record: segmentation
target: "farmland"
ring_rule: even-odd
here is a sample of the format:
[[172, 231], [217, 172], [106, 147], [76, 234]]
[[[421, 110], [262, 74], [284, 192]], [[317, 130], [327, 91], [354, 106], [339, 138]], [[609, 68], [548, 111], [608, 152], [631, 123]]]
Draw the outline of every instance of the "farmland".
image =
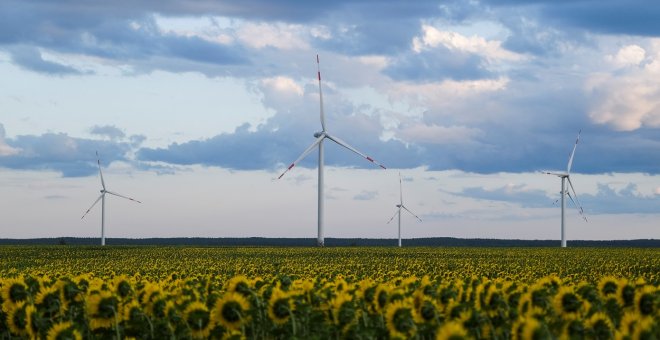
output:
[[358, 248], [120, 247], [9, 246], [0, 248], [0, 277], [2, 310], [0, 337], [99, 338], [222, 338], [448, 338], [452, 337], [513, 339], [520, 338], [576, 337], [599, 338], [659, 336], [660, 285], [660, 250], [620, 248]]

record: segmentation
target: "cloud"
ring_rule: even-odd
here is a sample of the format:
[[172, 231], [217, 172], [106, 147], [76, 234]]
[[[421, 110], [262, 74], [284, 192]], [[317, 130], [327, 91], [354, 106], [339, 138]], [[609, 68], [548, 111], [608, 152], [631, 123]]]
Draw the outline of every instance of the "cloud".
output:
[[28, 46], [12, 47], [10, 50], [12, 62], [26, 69], [31, 71], [53, 75], [77, 75], [82, 73], [78, 69], [50, 61], [44, 60], [40, 51], [36, 48]]
[[125, 137], [125, 133], [120, 129], [112, 125], [99, 126], [93, 126], [90, 130], [90, 134], [106, 137], [112, 140], [122, 139]]
[[376, 191], [366, 191], [364, 190], [354, 196], [353, 199], [356, 200], [372, 200], [378, 197], [378, 192]]
[[646, 56], [646, 51], [642, 47], [633, 44], [625, 46], [620, 49], [615, 56], [608, 56], [608, 58], [620, 66], [636, 66], [640, 64], [644, 60]]
[[567, 29], [577, 29], [612, 35], [621, 34], [643, 36], [660, 36], [660, 28], [657, 24], [656, 20], [660, 14], [660, 10], [652, 1], [644, 0], [635, 0], [623, 2], [616, 0], [606, 0], [598, 2], [598, 6], [594, 6], [593, 1], [587, 0], [568, 1], [560, 2], [548, 0], [529, 0], [523, 1], [498, 0], [486, 2], [493, 11], [500, 15], [507, 13], [511, 16], [516, 13], [520, 14], [520, 9], [526, 9], [525, 13], [535, 14], [546, 26], [563, 27]]
[[465, 52], [479, 55], [490, 61], [501, 60], [509, 60], [516, 61], [525, 59], [524, 56], [507, 50], [502, 47], [501, 41], [495, 40], [488, 40], [482, 37], [475, 35], [468, 37], [456, 32], [448, 31], [443, 31], [429, 25], [422, 25], [423, 35], [420, 37], [413, 38], [413, 51], [417, 53], [430, 49], [435, 48], [442, 45], [450, 50]]
[[6, 155], [0, 155], [0, 167], [22, 170], [47, 170], [60, 172], [65, 177], [75, 177], [92, 175], [96, 173], [95, 152], [99, 152], [105, 165], [117, 160], [128, 161], [125, 155], [130, 149], [129, 144], [85, 139], [71, 137], [64, 133], [46, 133], [39, 136], [21, 135], [7, 141], [11, 148], [21, 151]]
[[486, 78], [493, 78], [496, 76], [488, 69], [486, 60], [480, 56], [472, 53], [458, 50], [452, 50], [443, 45], [440, 45], [432, 50], [417, 53], [415, 52], [404, 54], [393, 59], [384, 71], [385, 74], [398, 81], [406, 80], [410, 81], [433, 82], [439, 82], [446, 79], [460, 80], [474, 80]]
[[245, 43], [247, 46], [258, 49], [269, 47], [286, 50], [295, 49], [303, 49], [310, 48], [305, 38], [307, 39], [306, 28], [300, 25], [295, 25], [279, 23], [274, 24], [264, 23], [253, 23], [249, 22], [241, 25], [236, 34], [238, 39]]
[[449, 126], [451, 127], [439, 126], [434, 124], [428, 125], [419, 123], [399, 128], [397, 133], [397, 137], [406, 142], [430, 144], [448, 144], [467, 143], [473, 138], [479, 135], [480, 131], [475, 128], [470, 128], [463, 126]]
[[[598, 183], [597, 194], [579, 194], [578, 198], [582, 204], [586, 215], [615, 214], [626, 214], [630, 213], [641, 214], [660, 214], [660, 199], [658, 195], [645, 196], [639, 193], [635, 184], [631, 183], [618, 191], [606, 184]], [[512, 203], [519, 205], [524, 208], [552, 208], [551, 199], [543, 190], [534, 189], [522, 184], [510, 184], [505, 186], [493, 189], [485, 189], [481, 187], [469, 187], [454, 195], [484, 200]], [[567, 205], [570, 209], [571, 202], [567, 198]]]
[[650, 214], [660, 214], [660, 198], [658, 195], [646, 196], [639, 193], [636, 184], [630, 183], [625, 187], [617, 191], [607, 184], [599, 183], [597, 193], [594, 195], [589, 194], [581, 195], [580, 199], [587, 214], [625, 214], [629, 213]]
[[0, 124], [0, 157], [6, 156], [10, 156], [18, 154], [21, 150], [16, 148], [14, 148], [8, 145], [5, 139], [6, 133], [3, 124]]
[[646, 57], [647, 51], [636, 45], [631, 45], [623, 47], [613, 56], [607, 59], [614, 61], [618, 67], [608, 72], [593, 73], [586, 81], [586, 91], [590, 95], [591, 105], [588, 116], [597, 124], [604, 124], [621, 131], [632, 131], [644, 127], [660, 128], [660, 85], [657, 80], [660, 76], [660, 43], [650, 49], [650, 55]]
[[536, 208], [550, 207], [552, 202], [543, 190], [533, 189], [523, 184], [509, 184], [505, 186], [493, 189], [487, 189], [480, 187], [472, 187], [464, 188], [460, 193], [454, 193], [454, 195], [476, 199], [504, 202], [518, 204], [523, 207]]

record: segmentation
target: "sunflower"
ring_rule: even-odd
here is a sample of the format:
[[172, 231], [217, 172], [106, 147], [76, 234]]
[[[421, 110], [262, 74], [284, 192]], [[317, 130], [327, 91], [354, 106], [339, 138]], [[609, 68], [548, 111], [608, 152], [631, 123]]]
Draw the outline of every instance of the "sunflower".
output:
[[660, 298], [657, 293], [657, 288], [649, 285], [647, 285], [642, 288], [637, 290], [635, 297], [635, 307], [636, 311], [642, 315], [647, 316], [651, 316], [655, 315], [658, 311], [658, 305], [660, 302]]
[[248, 297], [251, 293], [251, 282], [246, 276], [242, 275], [238, 275], [231, 278], [226, 284], [228, 292], [236, 292], [242, 295]]
[[216, 301], [211, 313], [211, 319], [213, 323], [222, 325], [226, 330], [239, 330], [241, 327], [249, 318], [248, 314], [250, 307], [248, 300], [244, 296], [237, 292], [227, 292], [224, 296]]
[[126, 298], [133, 292], [133, 288], [130, 279], [125, 275], [116, 276], [113, 280], [113, 291], [122, 299]]
[[526, 318], [522, 327], [522, 339], [546, 339], [551, 337], [547, 329], [540, 321], [535, 318], [531, 317], [532, 318]]
[[598, 291], [604, 299], [605, 298], [615, 295], [618, 289], [619, 283], [617, 279], [611, 276], [606, 276], [601, 278], [598, 284]]
[[656, 327], [656, 332], [654, 335], [654, 327], [656, 322], [653, 317], [648, 316], [640, 319], [635, 327], [632, 338], [635, 339], [657, 339], [658, 331]]
[[7, 311], [19, 302], [26, 300], [29, 294], [28, 287], [23, 278], [13, 278], [7, 279], [2, 282], [2, 292], [3, 310]]
[[580, 311], [583, 306], [583, 303], [579, 296], [575, 292], [572, 286], [561, 286], [556, 294], [553, 299], [552, 303], [556, 314], [563, 318], [570, 318], [575, 316]]
[[268, 306], [268, 314], [271, 320], [275, 323], [280, 325], [288, 322], [293, 309], [293, 305], [291, 300], [289, 294], [285, 292], [278, 288], [274, 288], [270, 296]]
[[101, 328], [111, 328], [116, 321], [118, 310], [118, 300], [110, 291], [101, 291], [98, 293], [92, 294], [87, 298], [86, 305], [86, 310], [89, 320], [90, 328], [93, 330]]
[[586, 322], [586, 327], [588, 330], [588, 332], [592, 334], [594, 338], [603, 339], [612, 338], [614, 334], [614, 328], [612, 322], [606, 314], [602, 312], [597, 312], [592, 315]]
[[373, 305], [376, 312], [378, 313], [382, 313], [385, 311], [388, 301], [390, 290], [389, 286], [382, 284], [378, 284], [376, 287], [374, 297], [374, 301]]
[[580, 339], [584, 338], [584, 324], [576, 317], [573, 319], [571, 319], [566, 322], [562, 329], [562, 332], [560, 338], [563, 339]]
[[140, 322], [142, 318], [143, 313], [140, 305], [137, 301], [133, 300], [122, 306], [122, 310], [121, 317], [122, 321], [129, 324], [134, 323]]
[[213, 324], [210, 318], [210, 314], [206, 305], [198, 301], [196, 301], [189, 304], [184, 311], [183, 316], [184, 319], [190, 328], [192, 337], [197, 338], [207, 338], [210, 334]]
[[49, 340], [82, 340], [82, 337], [79, 331], [74, 327], [72, 322], [67, 321], [54, 324], [48, 331], [46, 339]]
[[450, 322], [444, 323], [438, 330], [436, 334], [436, 340], [457, 340], [468, 339], [470, 338], [467, 331], [463, 326], [461, 322], [451, 321]]
[[640, 315], [634, 312], [628, 311], [622, 317], [619, 326], [619, 330], [622, 335], [630, 335], [634, 330], [636, 325], [640, 319]]
[[57, 314], [63, 310], [65, 306], [62, 300], [61, 291], [57, 286], [54, 285], [49, 287], [43, 286], [41, 288], [35, 299], [35, 305], [41, 310], [47, 313], [52, 316]]
[[28, 324], [29, 326], [28, 314], [26, 308], [28, 306], [25, 301], [21, 301], [13, 305], [11, 309], [6, 312], [7, 316], [7, 325], [9, 329], [12, 334], [20, 336], [24, 336], [28, 335]]
[[416, 322], [422, 324], [435, 322], [438, 318], [438, 314], [439, 312], [436, 304], [430, 297], [424, 296], [419, 303], [419, 305], [415, 307], [416, 311], [414, 314]]
[[330, 304], [331, 308], [332, 322], [337, 326], [343, 331], [345, 331], [356, 321], [358, 314], [355, 307], [353, 303], [353, 297], [345, 292], [339, 292], [335, 298], [331, 300]]
[[629, 281], [625, 279], [621, 279], [619, 282], [616, 294], [616, 298], [618, 302], [621, 307], [629, 307], [633, 305], [635, 297], [635, 287]]
[[408, 298], [403, 300], [398, 300], [391, 303], [387, 306], [386, 313], [386, 324], [391, 338], [399, 338], [406, 339], [412, 337], [416, 331], [416, 326], [414, 322], [414, 307], [412, 303]]

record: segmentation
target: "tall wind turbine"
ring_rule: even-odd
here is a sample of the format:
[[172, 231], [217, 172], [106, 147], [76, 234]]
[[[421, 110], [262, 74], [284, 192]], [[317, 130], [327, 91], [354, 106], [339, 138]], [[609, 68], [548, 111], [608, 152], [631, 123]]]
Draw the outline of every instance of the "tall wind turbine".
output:
[[312, 152], [318, 145], [319, 156], [318, 161], [318, 225], [317, 246], [324, 246], [324, 155], [324, 148], [323, 143], [326, 138], [355, 153], [384, 169], [385, 167], [370, 157], [357, 150], [340, 139], [328, 133], [326, 129], [323, 101], [319, 58], [317, 54], [317, 71], [319, 87], [320, 105], [320, 119], [322, 131], [314, 133], [315, 141], [292, 163], [289, 166], [277, 179], [281, 178], [299, 162]]
[[421, 218], [420, 218], [408, 209], [403, 203], [402, 184], [401, 175], [399, 172], [400, 190], [400, 204], [396, 204], [397, 210], [397, 211], [387, 223], [388, 225], [398, 214], [398, 246], [401, 247], [401, 211], [402, 209], [406, 211], [422, 222]]
[[[580, 130], [569, 158], [566, 172], [544, 172], [547, 174], [557, 176], [561, 178], [561, 218], [561, 247], [566, 247], [565, 224], [565, 196], [568, 196], [571, 201], [585, 221], [587, 221], [582, 207], [579, 201], [570, 178], [570, 173], [576, 149], [579, 141], [581, 130]], [[573, 194], [572, 196], [567, 187], [565, 186], [567, 181]]]
[[101, 245], [104, 246], [105, 244], [105, 226], [104, 228], [105, 220], [105, 195], [108, 194], [114, 195], [123, 198], [139, 203], [141, 202], [132, 198], [110, 191], [106, 190], [106, 188], [103, 177], [98, 152], [96, 152], [97, 160], [102, 187], [100, 196], [96, 200], [92, 205], [85, 213], [81, 218], [82, 220], [100, 200], [101, 202]]

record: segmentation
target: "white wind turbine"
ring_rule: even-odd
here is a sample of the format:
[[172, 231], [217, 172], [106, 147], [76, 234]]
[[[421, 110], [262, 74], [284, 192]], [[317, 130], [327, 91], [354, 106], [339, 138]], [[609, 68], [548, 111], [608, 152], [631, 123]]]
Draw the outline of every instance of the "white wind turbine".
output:
[[106, 190], [106, 188], [103, 177], [98, 152], [96, 152], [97, 160], [102, 187], [101, 191], [100, 189], [101, 194], [92, 205], [85, 213], [81, 218], [82, 219], [87, 215], [96, 204], [100, 201], [102, 202], [101, 215], [101, 245], [104, 246], [105, 244], [105, 226], [104, 228], [105, 220], [105, 197], [106, 193], [127, 199], [138, 203], [142, 203], [141, 202], [132, 198], [113, 192]]
[[315, 141], [292, 163], [289, 166], [277, 179], [281, 178], [299, 162], [312, 152], [314, 148], [318, 146], [319, 153], [318, 166], [318, 225], [317, 246], [324, 246], [324, 193], [324, 151], [323, 142], [326, 138], [361, 156], [384, 169], [385, 167], [370, 157], [362, 153], [338, 138], [329, 134], [326, 129], [324, 111], [319, 60], [318, 54], [317, 56], [317, 72], [319, 85], [320, 105], [320, 118], [322, 131], [314, 133]]
[[[581, 130], [580, 130], [569, 158], [566, 172], [544, 172], [547, 174], [554, 175], [561, 178], [561, 190], [560, 194], [561, 206], [561, 247], [566, 247], [565, 224], [565, 196], [568, 196], [584, 220], [587, 221], [582, 207], [579, 201], [570, 178], [570, 173], [576, 149], [579, 141]], [[566, 185], [567, 180], [573, 194], [572, 196]]]
[[395, 205], [398, 208], [397, 211], [387, 223], [388, 225], [398, 214], [398, 246], [401, 247], [401, 210], [403, 209], [412, 215], [416, 218], [421, 222], [422, 222], [421, 218], [420, 218], [412, 212], [403, 204], [402, 185], [401, 175], [399, 172], [400, 190], [400, 204]]

